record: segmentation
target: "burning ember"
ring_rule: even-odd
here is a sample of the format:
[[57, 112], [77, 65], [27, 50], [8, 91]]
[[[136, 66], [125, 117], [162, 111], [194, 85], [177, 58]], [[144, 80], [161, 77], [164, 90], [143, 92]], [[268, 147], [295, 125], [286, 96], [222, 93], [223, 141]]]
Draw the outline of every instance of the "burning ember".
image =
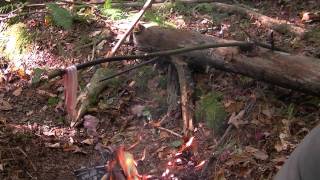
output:
[[197, 144], [194, 137], [187, 139], [184, 140], [185, 142], [181, 147], [179, 151], [174, 155], [173, 160], [172, 160], [167, 163], [167, 167], [165, 171], [162, 174], [162, 179], [170, 179], [174, 180], [179, 179], [175, 174], [179, 171], [184, 171], [191, 172], [196, 171], [201, 169], [205, 163], [205, 161], [198, 162], [198, 159], [197, 154], [198, 156], [197, 148]]

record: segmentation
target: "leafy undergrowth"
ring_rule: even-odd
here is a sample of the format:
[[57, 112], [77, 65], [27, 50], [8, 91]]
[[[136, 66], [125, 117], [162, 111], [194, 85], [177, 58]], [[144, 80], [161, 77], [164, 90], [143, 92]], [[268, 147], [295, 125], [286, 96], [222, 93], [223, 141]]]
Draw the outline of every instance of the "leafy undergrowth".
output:
[[[183, 147], [186, 140], [175, 135], [169, 131], [159, 130], [159, 126], [181, 134], [182, 123], [179, 111], [167, 116], [166, 68], [161, 66], [146, 66], [131, 72], [118, 79], [111, 80], [110, 85], [99, 97], [97, 106], [90, 109], [90, 116], [86, 116], [85, 125], [75, 129], [70, 128], [63, 105], [63, 89], [61, 81], [52, 81], [37, 89], [29, 87], [28, 84], [44, 70], [59, 67], [66, 67], [74, 63], [80, 63], [105, 55], [115, 42], [115, 35], [124, 31], [120, 23], [95, 17], [97, 19], [78, 22], [74, 18], [71, 22], [49, 23], [47, 15], [20, 17], [27, 32], [32, 33], [34, 38], [31, 42], [25, 41], [18, 46], [29, 45], [28, 52], [18, 58], [20, 63], [18, 67], [9, 61], [0, 61], [0, 179], [20, 179], [24, 178], [53, 179], [73, 179], [73, 170], [83, 167], [91, 167], [103, 164], [103, 158], [99, 153], [99, 148], [114, 148], [123, 145], [131, 152], [138, 161], [138, 172], [142, 174], [160, 177], [168, 167], [168, 163]], [[211, 171], [210, 179], [271, 179], [281, 166], [286, 158], [301, 140], [318, 122], [320, 101], [318, 98], [287, 90], [241, 76], [210, 69], [206, 72], [195, 72], [196, 130], [195, 134], [196, 144], [192, 148], [197, 163], [208, 159], [214, 151], [216, 155]], [[213, 12], [206, 4], [192, 8], [178, 4], [174, 6], [164, 7], [146, 15], [145, 19], [161, 25], [173, 25], [177, 27], [196, 30], [227, 39], [246, 40], [248, 34], [257, 41], [266, 41], [269, 30], [252, 22], [236, 15]], [[275, 41], [277, 45], [295, 52], [316, 56], [319, 49], [315, 46], [319, 31], [310, 31], [305, 41], [275, 33]], [[273, 3], [260, 2], [254, 7], [262, 10], [267, 6], [275, 10], [266, 12], [267, 15], [287, 18], [299, 25], [298, 17], [290, 11], [291, 4], [284, 4], [282, 14]], [[174, 171], [176, 176], [182, 179], [187, 177], [198, 178], [201, 173], [201, 169], [178, 168]], [[84, 89], [94, 72], [94, 68], [80, 72], [80, 89]], [[225, 140], [219, 147], [215, 147], [230, 122], [235, 126], [227, 135]], [[113, 63], [110, 67], [116, 70], [134, 64], [134, 62]], [[133, 52], [130, 44], [125, 44], [118, 54], [127, 54]], [[80, 7], [75, 7], [75, 9], [88, 14], [93, 9]], [[104, 16], [109, 16], [110, 7], [104, 7], [106, 11]], [[119, 19], [125, 9], [119, 9], [117, 13]], [[304, 25], [312, 30], [314, 25]], [[65, 16], [71, 15], [60, 9]], [[305, 5], [306, 10], [311, 7]], [[249, 113], [243, 115], [244, 110]]]

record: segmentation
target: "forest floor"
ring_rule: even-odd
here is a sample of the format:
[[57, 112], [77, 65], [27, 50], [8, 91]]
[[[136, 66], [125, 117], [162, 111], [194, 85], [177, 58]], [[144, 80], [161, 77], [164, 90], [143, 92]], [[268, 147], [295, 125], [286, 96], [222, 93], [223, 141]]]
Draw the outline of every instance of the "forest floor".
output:
[[[168, 106], [167, 102], [166, 71], [164, 67], [152, 65], [137, 69], [110, 81], [110, 86], [99, 96], [98, 104], [89, 110], [93, 122], [98, 118], [97, 134], [94, 138], [86, 127], [70, 128], [63, 105], [63, 84], [61, 80], [52, 81], [39, 88], [29, 86], [36, 69], [61, 68], [77, 63], [82, 63], [98, 57], [106, 56], [107, 53], [127, 27], [128, 22], [107, 20], [101, 17], [91, 22], [76, 22], [70, 30], [64, 30], [46, 22], [44, 14], [39, 13], [20, 17], [20, 21], [26, 24], [29, 31], [35, 33], [31, 52], [18, 60], [22, 66], [14, 69], [14, 61], [5, 61], [2, 56], [0, 67], [0, 179], [75, 179], [74, 170], [84, 167], [90, 168], [105, 163], [99, 152], [100, 147], [114, 149], [123, 144], [135, 159], [140, 159], [137, 167], [139, 174], [160, 177], [186, 140], [167, 131], [161, 130], [150, 125], [162, 120], [161, 127], [182, 134], [182, 120], [179, 112], [173, 115], [166, 116]], [[319, 123], [319, 115], [320, 98], [281, 88], [243, 76], [215, 70], [205, 72], [194, 72], [195, 88], [205, 94], [212, 92], [219, 92], [221, 101], [226, 112], [225, 125], [232, 114], [237, 115], [254, 99], [248, 118], [236, 120], [238, 127], [231, 130], [222, 146], [216, 150], [215, 146], [225, 131], [224, 125], [222, 132], [213, 132], [204, 121], [196, 121], [197, 130], [194, 135], [196, 153], [194, 162], [208, 161], [213, 151], [217, 154], [210, 179], [271, 179], [296, 146], [311, 129]], [[266, 42], [270, 30], [251, 20], [245, 20], [237, 15], [222, 14], [217, 12], [211, 15], [192, 12], [189, 16], [180, 15], [181, 12], [172, 12], [167, 18], [179, 28], [196, 30], [214, 27], [205, 34], [217, 36], [227, 39], [245, 40], [247, 34], [257, 41]], [[257, 1], [245, 4], [268, 16], [286, 20], [298, 26], [308, 29], [319, 27], [319, 23], [303, 24], [299, 13], [320, 10], [316, 3], [306, 2], [297, 5], [295, 1], [284, 1], [282, 5], [279, 1]], [[275, 33], [276, 46], [284, 48], [294, 53], [320, 58], [320, 42], [298, 39], [294, 37]], [[180, 179], [198, 179], [202, 169], [183, 168], [176, 168], [172, 173]], [[90, 68], [79, 72], [79, 81], [81, 90], [88, 83], [96, 68]], [[126, 42], [116, 54], [123, 55], [135, 53], [131, 42]], [[115, 63], [110, 66], [116, 71], [137, 62], [126, 62]], [[106, 38], [95, 46], [89, 45], [96, 34], [104, 34]], [[199, 101], [201, 97], [196, 97], [194, 101]]]

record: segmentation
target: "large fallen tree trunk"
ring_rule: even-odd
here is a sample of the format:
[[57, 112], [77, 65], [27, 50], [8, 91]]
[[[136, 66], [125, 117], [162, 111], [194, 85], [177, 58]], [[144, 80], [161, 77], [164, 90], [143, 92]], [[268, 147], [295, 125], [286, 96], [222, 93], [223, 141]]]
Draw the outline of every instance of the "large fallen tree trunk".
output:
[[[264, 81], [284, 87], [319, 96], [320, 94], [320, 59], [309, 57], [289, 54], [276, 51], [272, 51], [261, 47], [257, 47], [253, 49], [243, 49], [236, 47], [222, 47], [220, 48], [195, 51], [183, 54], [182, 56], [187, 59], [189, 64], [197, 65], [196, 67], [204, 67], [209, 66], [226, 71], [242, 74], [260, 80]], [[134, 35], [135, 43], [140, 50], [149, 52], [193, 46], [198, 44], [235, 42], [208, 36], [206, 36], [196, 32], [171, 29], [159, 27], [150, 27], [137, 32]]]

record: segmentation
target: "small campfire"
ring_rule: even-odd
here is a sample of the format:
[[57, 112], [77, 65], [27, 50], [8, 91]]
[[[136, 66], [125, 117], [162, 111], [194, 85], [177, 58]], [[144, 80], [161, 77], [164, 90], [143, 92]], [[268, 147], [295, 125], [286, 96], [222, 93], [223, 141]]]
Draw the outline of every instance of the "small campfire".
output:
[[[159, 176], [148, 174], [139, 174], [138, 169], [137, 169], [139, 165], [130, 152], [126, 150], [124, 146], [120, 146], [115, 151], [110, 148], [102, 153], [109, 157], [104, 166], [97, 166], [94, 168], [88, 168], [76, 170], [75, 174], [78, 180], [99, 178], [105, 180], [150, 180], [154, 179], [167, 180], [173, 180], [184, 179], [185, 176], [197, 176], [205, 163], [205, 161], [201, 161], [198, 155], [197, 149], [198, 151], [197, 143], [195, 137], [191, 137], [189, 138], [184, 138], [184, 142], [177, 153], [172, 155], [172, 159], [167, 163], [166, 167], [161, 175]], [[143, 157], [138, 161], [143, 161], [145, 157]]]

